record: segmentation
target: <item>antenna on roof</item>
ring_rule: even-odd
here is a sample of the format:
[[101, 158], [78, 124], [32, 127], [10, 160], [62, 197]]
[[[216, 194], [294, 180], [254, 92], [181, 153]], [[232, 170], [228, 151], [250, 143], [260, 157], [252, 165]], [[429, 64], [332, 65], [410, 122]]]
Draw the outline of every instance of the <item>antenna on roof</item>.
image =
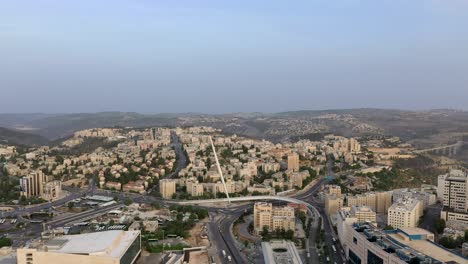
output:
[[223, 175], [219, 162], [216, 151], [215, 147], [213, 143], [212, 138], [210, 135], [209, 138], [211, 144], [215, 159], [217, 167], [218, 172], [220, 175], [221, 180], [225, 191], [226, 196], [228, 200], [228, 203], [231, 204], [230, 198], [227, 189], [224, 179]]

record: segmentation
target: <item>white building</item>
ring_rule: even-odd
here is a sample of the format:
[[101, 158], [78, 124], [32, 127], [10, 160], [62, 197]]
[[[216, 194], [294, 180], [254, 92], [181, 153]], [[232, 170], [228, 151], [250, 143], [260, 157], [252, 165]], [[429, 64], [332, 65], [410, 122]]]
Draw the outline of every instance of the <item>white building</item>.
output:
[[408, 199], [395, 203], [389, 208], [388, 213], [388, 225], [389, 225], [395, 228], [418, 227], [417, 226], [419, 219], [423, 214], [423, 202], [415, 199]]

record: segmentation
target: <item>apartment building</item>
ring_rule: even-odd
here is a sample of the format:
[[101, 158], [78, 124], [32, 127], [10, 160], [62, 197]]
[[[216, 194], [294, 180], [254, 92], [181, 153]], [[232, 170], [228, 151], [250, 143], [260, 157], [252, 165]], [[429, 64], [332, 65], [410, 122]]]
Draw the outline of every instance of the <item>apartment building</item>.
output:
[[280, 229], [289, 230], [295, 231], [295, 215], [294, 208], [289, 206], [282, 206], [278, 207], [274, 206], [270, 203], [261, 202], [257, 202], [254, 206], [254, 229], [257, 234], [260, 234], [266, 226], [270, 232]]
[[335, 194], [340, 197], [341, 197], [342, 193], [341, 191], [341, 187], [337, 185], [325, 185], [324, 188], [324, 193], [327, 194]]
[[295, 153], [288, 155], [287, 159], [288, 163], [288, 170], [290, 170], [294, 172], [299, 172], [300, 167], [299, 166], [299, 155]]
[[332, 217], [337, 214], [337, 213], [343, 206], [343, 198], [340, 196], [334, 193], [332, 194], [327, 194], [325, 197], [325, 210], [326, 214]]
[[28, 175], [21, 178], [20, 183], [21, 190], [20, 194], [25, 197], [28, 198], [35, 196], [41, 196], [43, 192], [44, 184], [46, 180], [44, 174], [40, 171], [36, 172], [33, 172]]
[[204, 193], [204, 189], [202, 184], [197, 181], [193, 182], [188, 182], [187, 185], [187, 192], [192, 196], [202, 196]]
[[346, 203], [348, 207], [357, 206], [368, 206], [374, 211], [378, 213], [387, 213], [388, 208], [392, 205], [392, 191], [387, 191], [385, 192], [370, 192], [362, 194], [351, 196], [346, 196], [347, 203]]
[[160, 187], [160, 191], [161, 195], [164, 199], [171, 199], [174, 193], [176, 193], [176, 186], [177, 180], [171, 179], [161, 179], [159, 183]]

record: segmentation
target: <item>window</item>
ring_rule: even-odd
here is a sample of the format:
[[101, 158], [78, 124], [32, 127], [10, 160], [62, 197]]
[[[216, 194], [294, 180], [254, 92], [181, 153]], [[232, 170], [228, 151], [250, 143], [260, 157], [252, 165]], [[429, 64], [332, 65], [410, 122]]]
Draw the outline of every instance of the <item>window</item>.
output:
[[140, 235], [139, 235], [132, 244], [127, 250], [120, 260], [120, 264], [132, 264], [136, 257], [139, 253], [141, 249], [141, 240]]
[[361, 260], [350, 248], [349, 251], [349, 259], [348, 263], [353, 264], [361, 264]]
[[375, 255], [372, 251], [368, 250], [367, 263], [370, 264], [381, 264], [385, 263], [382, 261], [384, 260], [379, 257], [380, 256]]

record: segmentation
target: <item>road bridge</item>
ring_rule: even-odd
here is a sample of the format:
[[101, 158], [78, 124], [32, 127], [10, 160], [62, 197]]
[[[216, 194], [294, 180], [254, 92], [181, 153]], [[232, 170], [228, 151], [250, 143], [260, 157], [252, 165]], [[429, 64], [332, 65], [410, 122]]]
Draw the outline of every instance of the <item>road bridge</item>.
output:
[[453, 156], [457, 154], [464, 144], [464, 141], [458, 141], [457, 143], [448, 145], [425, 149], [413, 151], [416, 153], [434, 153], [444, 155]]

